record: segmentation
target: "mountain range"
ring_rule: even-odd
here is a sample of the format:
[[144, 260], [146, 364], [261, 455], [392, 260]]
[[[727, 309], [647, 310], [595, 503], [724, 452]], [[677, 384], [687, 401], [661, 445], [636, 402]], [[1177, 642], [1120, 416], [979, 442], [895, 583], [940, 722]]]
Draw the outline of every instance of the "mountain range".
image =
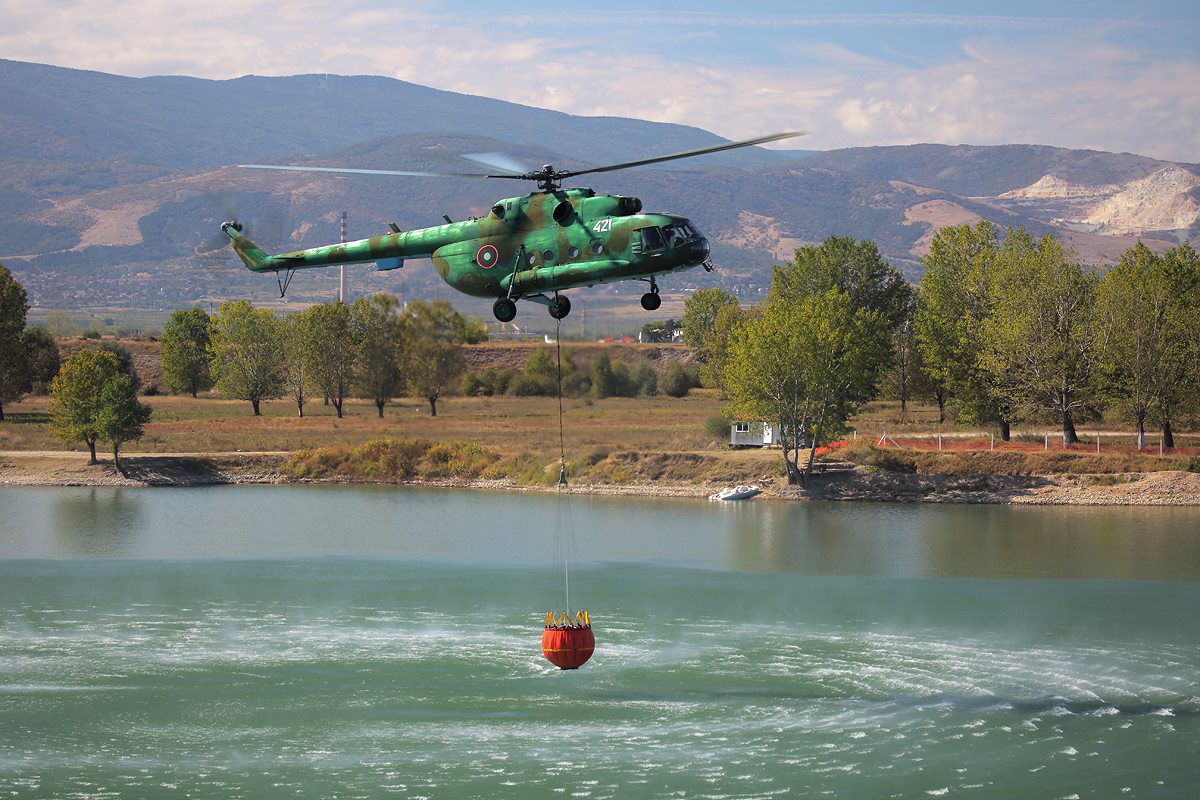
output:
[[[247, 170], [233, 165], [247, 162], [446, 172], [478, 172], [463, 154], [499, 151], [526, 163], [579, 169], [718, 144], [721, 137], [696, 128], [631, 119], [580, 117], [378, 77], [318, 75], [215, 81], [184, 77], [131, 78], [0, 59], [0, 260], [24, 283], [35, 306], [164, 309], [243, 296], [260, 303], [278, 295], [274, 281], [242, 270], [217, 225], [237, 216], [257, 243], [269, 250], [289, 250], [337, 241], [342, 210], [347, 212], [350, 238], [376, 235], [393, 223], [406, 230], [484, 213], [498, 199], [532, 190], [515, 181], [356, 176]], [[873, 240], [890, 261], [914, 279], [937, 227], [987, 218], [1064, 238], [1088, 264], [1111, 264], [1140, 237], [1158, 250], [1200, 233], [1200, 167], [1134, 155], [1030, 145], [982, 146], [917, 144], [820, 152], [749, 149], [586, 177], [596, 192], [641, 196], [646, 209], [685, 214], [713, 241], [714, 274], [697, 270], [664, 280], [664, 293], [702, 286], [724, 285], [752, 301], [769, 286], [771, 265], [789, 259], [793, 248], [837, 234]], [[442, 285], [428, 262], [413, 262], [398, 274], [353, 267], [355, 290], [454, 299], [472, 313], [486, 314], [486, 302], [459, 297]], [[288, 297], [300, 302], [326, 299], [336, 292], [336, 273], [314, 271], [297, 278]], [[630, 303], [642, 287], [615, 285], [588, 290], [598, 303], [615, 295]]]

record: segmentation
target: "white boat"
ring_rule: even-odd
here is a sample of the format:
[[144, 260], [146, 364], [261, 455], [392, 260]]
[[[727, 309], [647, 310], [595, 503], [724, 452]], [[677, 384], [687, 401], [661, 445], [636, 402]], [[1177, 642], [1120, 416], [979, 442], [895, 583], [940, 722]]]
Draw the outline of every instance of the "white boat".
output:
[[739, 485], [735, 487], [727, 487], [709, 497], [710, 500], [715, 500], [728, 501], [749, 499], [761, 493], [761, 488], [756, 485]]

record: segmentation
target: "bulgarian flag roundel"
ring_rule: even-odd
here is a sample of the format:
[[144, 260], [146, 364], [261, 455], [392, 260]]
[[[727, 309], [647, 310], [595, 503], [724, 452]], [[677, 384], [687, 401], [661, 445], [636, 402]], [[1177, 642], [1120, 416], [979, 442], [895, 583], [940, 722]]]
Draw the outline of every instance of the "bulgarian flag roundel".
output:
[[484, 245], [477, 251], [476, 260], [479, 266], [485, 269], [490, 269], [498, 263], [499, 257], [497, 249], [492, 245]]

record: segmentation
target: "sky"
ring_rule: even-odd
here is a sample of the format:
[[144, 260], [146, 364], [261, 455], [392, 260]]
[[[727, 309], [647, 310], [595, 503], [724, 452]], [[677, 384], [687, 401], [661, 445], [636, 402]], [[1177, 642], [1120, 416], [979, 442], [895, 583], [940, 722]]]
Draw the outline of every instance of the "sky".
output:
[[227, 79], [249, 74], [278, 76], [311, 73], [383, 75], [437, 88], [585, 115], [621, 116], [693, 125], [732, 139], [801, 128], [811, 135], [783, 146], [813, 149], [934, 142], [948, 144], [1037, 144], [1135, 153], [1177, 161], [1200, 162], [1200, 4], [1194, 0], [990, 2], [821, 2], [670, 0], [609, 0], [593, 4], [546, 0], [503, 2], [416, 0], [240, 0], [216, 5], [158, 0], [0, 0], [0, 57], [131, 76], [174, 75]]

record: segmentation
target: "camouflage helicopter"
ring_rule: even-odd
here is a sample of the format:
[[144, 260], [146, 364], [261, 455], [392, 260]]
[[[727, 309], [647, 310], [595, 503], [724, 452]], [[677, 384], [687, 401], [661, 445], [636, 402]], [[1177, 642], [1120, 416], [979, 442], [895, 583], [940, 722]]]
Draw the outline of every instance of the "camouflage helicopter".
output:
[[515, 319], [517, 300], [530, 300], [547, 306], [551, 317], [562, 320], [572, 309], [564, 290], [623, 280], [640, 280], [650, 284], [640, 303], [649, 312], [661, 306], [657, 277], [702, 265], [710, 271], [708, 241], [684, 216], [642, 212], [642, 202], [637, 197], [600, 195], [587, 188], [560, 188], [563, 180], [581, 175], [618, 170], [751, 146], [803, 135], [799, 132], [787, 132], [651, 158], [582, 170], [556, 170], [551, 164], [530, 172], [502, 154], [479, 154], [463, 156], [498, 171], [491, 173], [439, 173], [366, 169], [264, 165], [238, 165], [247, 168], [347, 174], [536, 180], [538, 191], [498, 201], [484, 217], [455, 222], [444, 216], [447, 224], [403, 232], [393, 223], [389, 234], [275, 255], [267, 254], [243, 235], [243, 226], [235, 220], [220, 225], [243, 263], [254, 272], [276, 272], [282, 296], [296, 269], [375, 262], [378, 270], [398, 269], [407, 258], [431, 258], [439, 275], [454, 289], [472, 296], [495, 298], [493, 313], [503, 323]]

